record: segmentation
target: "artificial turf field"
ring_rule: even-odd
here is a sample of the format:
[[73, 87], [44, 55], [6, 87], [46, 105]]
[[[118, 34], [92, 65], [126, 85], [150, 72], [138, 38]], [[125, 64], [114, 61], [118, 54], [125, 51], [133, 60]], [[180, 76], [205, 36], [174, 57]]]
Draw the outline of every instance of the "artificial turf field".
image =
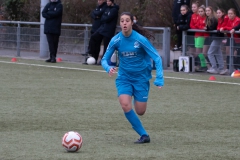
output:
[[[217, 81], [208, 82], [209, 74], [192, 74], [165, 72], [165, 86], [160, 90], [154, 86], [152, 79], [147, 111], [144, 116], [140, 117], [151, 138], [151, 143], [140, 145], [132, 143], [139, 138], [125, 118], [116, 96], [115, 77], [110, 78], [100, 66], [85, 66], [80, 64], [68, 63], [47, 64], [42, 61], [18, 59], [16, 63], [11, 63], [9, 58], [0, 58], [0, 139], [0, 160], [107, 160], [140, 160], [229, 160], [240, 159], [240, 79], [235, 79], [228, 76], [216, 76]], [[79, 132], [83, 138], [83, 145], [78, 153], [67, 153], [60, 144], [63, 134], [72, 130]]]

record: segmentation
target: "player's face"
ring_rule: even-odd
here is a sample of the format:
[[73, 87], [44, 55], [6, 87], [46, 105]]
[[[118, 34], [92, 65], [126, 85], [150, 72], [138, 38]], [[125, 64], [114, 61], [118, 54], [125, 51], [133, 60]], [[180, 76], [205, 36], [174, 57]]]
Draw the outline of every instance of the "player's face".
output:
[[105, 0], [98, 0], [98, 5], [102, 5]]
[[185, 15], [187, 13], [187, 9], [185, 7], [181, 7], [181, 9], [180, 10], [182, 15]]
[[133, 22], [130, 17], [129, 15], [122, 15], [120, 19], [120, 25], [123, 33], [131, 33], [132, 29]]
[[210, 8], [206, 8], [206, 15], [209, 16], [213, 13], [212, 12]]
[[198, 12], [198, 8], [196, 4], [193, 4], [192, 7], [192, 11], [193, 13], [197, 13]]
[[201, 17], [205, 16], [205, 13], [203, 9], [201, 7], [198, 11], [198, 13]]
[[234, 12], [231, 10], [230, 11], [229, 9], [228, 14], [229, 19], [233, 20], [236, 16]]
[[217, 18], [221, 18], [224, 14], [221, 10], [217, 10]]

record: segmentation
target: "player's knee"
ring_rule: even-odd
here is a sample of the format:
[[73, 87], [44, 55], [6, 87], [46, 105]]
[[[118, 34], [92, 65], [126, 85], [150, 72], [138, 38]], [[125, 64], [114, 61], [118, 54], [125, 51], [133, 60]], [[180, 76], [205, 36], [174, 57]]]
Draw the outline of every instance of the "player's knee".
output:
[[131, 105], [130, 105], [127, 103], [121, 103], [121, 106], [124, 112], [128, 112], [132, 109]]

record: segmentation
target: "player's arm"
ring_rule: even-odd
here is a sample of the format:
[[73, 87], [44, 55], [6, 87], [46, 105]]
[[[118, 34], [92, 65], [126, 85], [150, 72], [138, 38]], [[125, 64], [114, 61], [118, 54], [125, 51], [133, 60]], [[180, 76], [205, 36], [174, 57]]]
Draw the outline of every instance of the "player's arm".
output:
[[101, 64], [104, 70], [108, 73], [111, 71], [109, 70], [113, 71], [111, 69], [115, 67], [109, 66], [108, 62], [111, 58], [116, 48], [115, 44], [114, 43], [114, 39], [112, 38], [104, 55], [101, 61]]
[[150, 41], [149, 42], [146, 38], [142, 43], [142, 45], [145, 50], [148, 54], [153, 60], [155, 62], [156, 68], [156, 78], [154, 82], [155, 85], [159, 87], [165, 86], [164, 85], [163, 69], [162, 66], [162, 60], [157, 51], [153, 46]]

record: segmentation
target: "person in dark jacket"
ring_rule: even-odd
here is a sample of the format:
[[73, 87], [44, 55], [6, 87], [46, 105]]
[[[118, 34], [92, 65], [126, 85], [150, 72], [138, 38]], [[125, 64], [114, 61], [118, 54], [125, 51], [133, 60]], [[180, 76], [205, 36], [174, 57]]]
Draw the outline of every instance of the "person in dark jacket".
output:
[[[91, 34], [92, 35], [96, 32], [101, 25], [101, 19], [102, 15], [105, 11], [105, 10], [107, 7], [107, 2], [106, 4], [105, 0], [98, 0], [98, 4], [96, 8], [92, 11], [91, 16], [91, 17], [93, 21], [92, 25]], [[90, 44], [88, 46], [88, 50], [87, 52], [82, 54], [83, 56], [87, 56], [89, 54], [90, 46]], [[98, 46], [102, 45], [101, 44], [101, 41], [100, 41]], [[99, 51], [100, 53], [100, 49], [99, 47]], [[88, 42], [90, 43], [90, 41]], [[87, 58], [89, 57], [85, 57]]]
[[[175, 30], [176, 28], [176, 33], [178, 37], [179, 32], [177, 28], [178, 19], [180, 14], [181, 14], [180, 9], [182, 8], [180, 7], [184, 5], [188, 6], [189, 9], [190, 5], [190, 0], [174, 0], [173, 5], [173, 10], [172, 14]], [[177, 44], [173, 50], [174, 51], [180, 50], [182, 49], [178, 47], [181, 47]]]
[[177, 49], [180, 50], [182, 45], [182, 32], [187, 30], [190, 29], [190, 24], [192, 12], [190, 10], [187, 5], [182, 5], [180, 9], [181, 10], [181, 14], [179, 15], [176, 25], [177, 32], [176, 30], [178, 42], [177, 43]]
[[46, 35], [49, 47], [50, 55], [50, 57], [46, 62], [56, 63], [56, 58], [59, 40], [59, 36], [61, 35], [61, 27], [62, 19], [63, 7], [61, 1], [62, 0], [50, 0], [50, 2], [46, 5], [42, 11], [42, 15], [45, 19], [44, 28], [44, 32]]
[[107, 7], [101, 18], [101, 25], [97, 31], [91, 36], [89, 43], [89, 55], [95, 58], [97, 65], [97, 60], [99, 56], [100, 48], [100, 43], [103, 39], [104, 41], [104, 54], [111, 39], [115, 34], [116, 27], [117, 23], [118, 17], [119, 6], [114, 3], [114, 0], [107, 0]]
[[91, 35], [97, 31], [97, 30], [101, 25], [101, 19], [102, 15], [105, 11], [106, 7], [107, 9], [107, 5], [105, 1], [106, 0], [98, 0], [98, 4], [96, 8], [96, 9], [93, 10], [91, 14], [91, 17], [93, 20], [91, 32]]
[[190, 1], [192, 0], [174, 0], [173, 5], [173, 10], [172, 14], [174, 25], [176, 25], [176, 23], [177, 23], [180, 12], [180, 9], [182, 5], [187, 5], [189, 9], [190, 5]]

